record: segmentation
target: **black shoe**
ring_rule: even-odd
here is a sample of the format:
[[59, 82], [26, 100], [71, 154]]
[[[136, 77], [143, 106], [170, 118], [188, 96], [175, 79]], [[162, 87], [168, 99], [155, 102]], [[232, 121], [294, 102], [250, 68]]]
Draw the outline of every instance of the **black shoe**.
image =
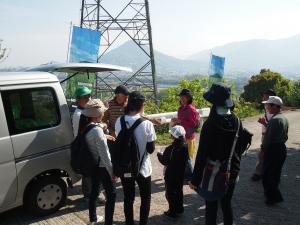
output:
[[256, 174], [253, 174], [251, 178], [251, 180], [255, 182], [261, 180], [261, 176]]
[[173, 213], [168, 210], [169, 211], [165, 211], [164, 214], [166, 216], [173, 219], [177, 219], [178, 217], [179, 216], [175, 213]]

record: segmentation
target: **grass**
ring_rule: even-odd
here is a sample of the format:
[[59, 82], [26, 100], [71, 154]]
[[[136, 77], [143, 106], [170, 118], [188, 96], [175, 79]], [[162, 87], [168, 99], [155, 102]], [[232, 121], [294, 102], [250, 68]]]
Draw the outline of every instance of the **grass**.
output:
[[170, 136], [170, 133], [157, 133], [157, 138], [156, 143], [159, 145], [170, 145], [172, 142], [172, 140]]

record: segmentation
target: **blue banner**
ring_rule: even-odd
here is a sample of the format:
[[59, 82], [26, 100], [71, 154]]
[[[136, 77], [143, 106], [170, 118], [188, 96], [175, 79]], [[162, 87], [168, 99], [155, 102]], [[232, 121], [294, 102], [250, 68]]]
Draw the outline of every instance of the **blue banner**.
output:
[[78, 26], [73, 26], [71, 45], [70, 49], [69, 62], [77, 63], [78, 62], [85, 62], [96, 63], [98, 59], [101, 32], [93, 30], [84, 28], [76, 27]]
[[212, 54], [209, 68], [209, 76], [211, 76], [219, 78], [223, 78], [224, 74], [224, 72], [225, 58], [223, 57], [217, 56]]

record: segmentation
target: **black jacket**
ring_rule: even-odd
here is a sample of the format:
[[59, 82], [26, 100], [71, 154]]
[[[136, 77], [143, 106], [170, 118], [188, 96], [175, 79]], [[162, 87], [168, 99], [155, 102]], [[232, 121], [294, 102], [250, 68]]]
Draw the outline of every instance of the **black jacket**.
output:
[[166, 166], [165, 176], [165, 180], [171, 182], [177, 182], [182, 183], [184, 178], [184, 173], [188, 158], [188, 148], [186, 144], [183, 141], [176, 139], [171, 145], [167, 147], [163, 153], [163, 154], [159, 153], [157, 154], [159, 162], [165, 166]]
[[[229, 159], [230, 152], [231, 150], [238, 125], [238, 118], [234, 114], [222, 116], [212, 112], [207, 121], [203, 125], [201, 132], [198, 151], [197, 154], [191, 183], [196, 186], [197, 186], [201, 183], [203, 171], [207, 161], [207, 159], [224, 161]], [[240, 161], [242, 153], [239, 142], [238, 140], [233, 156], [231, 163], [231, 179], [235, 180], [237, 176], [240, 169]], [[240, 125], [239, 134], [241, 134], [243, 128], [241, 122]]]

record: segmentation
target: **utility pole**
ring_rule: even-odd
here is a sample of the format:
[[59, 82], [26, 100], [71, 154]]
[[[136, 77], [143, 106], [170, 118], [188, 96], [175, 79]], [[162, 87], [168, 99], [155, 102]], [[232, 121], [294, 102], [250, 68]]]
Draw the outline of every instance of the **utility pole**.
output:
[[[94, 29], [101, 32], [100, 54], [98, 59], [99, 63], [103, 57], [112, 49], [127, 40], [132, 42], [137, 46], [139, 50], [145, 57], [145, 62], [136, 69], [133, 73], [124, 75], [119, 73], [111, 72], [104, 76], [97, 75], [96, 91], [112, 93], [115, 87], [121, 83], [127, 86], [132, 90], [140, 90], [149, 98], [151, 98], [157, 101], [157, 93], [156, 74], [154, 53], [152, 39], [152, 32], [150, 20], [149, 5], [148, 0], [82, 0], [80, 26], [84, 28]], [[107, 7], [108, 1], [111, 5], [114, 1], [116, 6], [112, 8]]]

